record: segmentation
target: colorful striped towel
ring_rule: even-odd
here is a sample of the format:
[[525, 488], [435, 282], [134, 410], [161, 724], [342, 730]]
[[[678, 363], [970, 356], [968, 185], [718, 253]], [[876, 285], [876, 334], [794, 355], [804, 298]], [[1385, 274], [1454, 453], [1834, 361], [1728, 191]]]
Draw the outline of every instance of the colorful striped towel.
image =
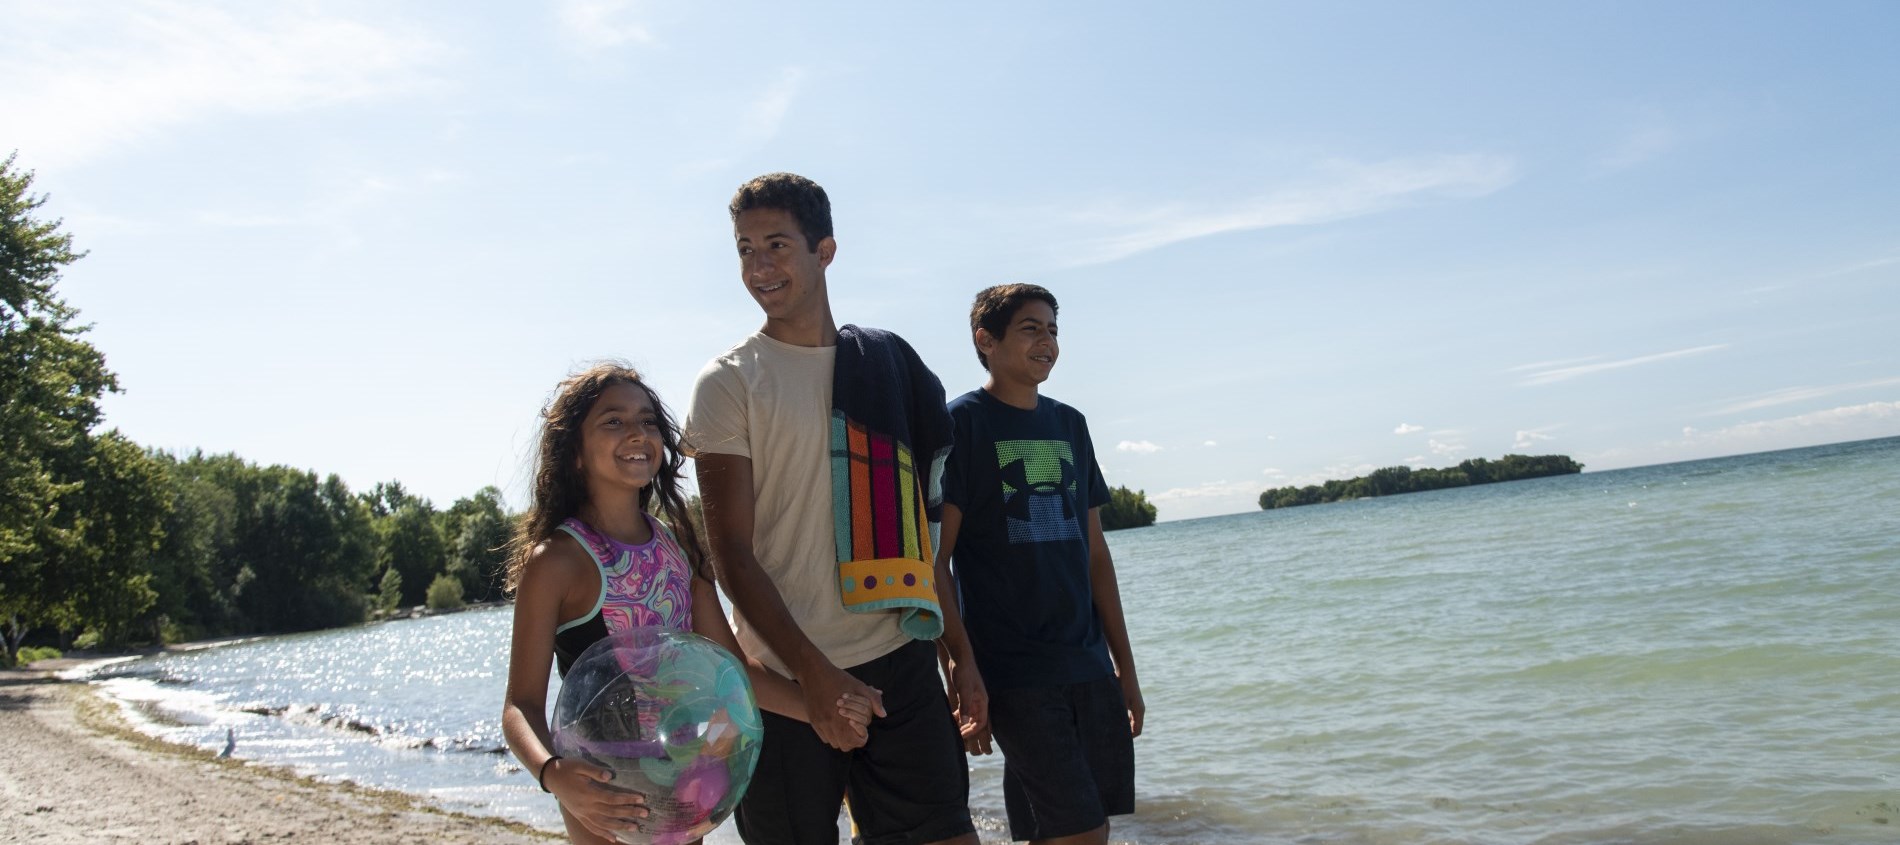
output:
[[842, 603], [848, 611], [859, 612], [899, 611], [901, 629], [915, 639], [936, 639], [944, 630], [934, 584], [934, 559], [942, 498], [941, 476], [951, 443], [952, 430], [941, 383], [904, 340], [890, 332], [847, 325], [840, 328], [833, 384], [831, 432], [834, 518]]

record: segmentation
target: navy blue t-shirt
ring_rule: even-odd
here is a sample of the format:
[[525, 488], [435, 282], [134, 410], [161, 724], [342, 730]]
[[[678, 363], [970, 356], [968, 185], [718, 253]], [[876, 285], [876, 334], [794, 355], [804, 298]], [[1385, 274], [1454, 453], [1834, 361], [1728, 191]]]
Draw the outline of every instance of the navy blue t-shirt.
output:
[[945, 501], [961, 510], [962, 518], [952, 560], [960, 591], [963, 619], [986, 685], [998, 689], [1082, 683], [1114, 674], [1093, 602], [1089, 571], [1089, 509], [1108, 503], [1110, 493], [1099, 469], [1083, 414], [1057, 401], [1041, 396], [1034, 411], [1013, 407], [978, 389], [950, 401], [955, 443], [944, 473]]

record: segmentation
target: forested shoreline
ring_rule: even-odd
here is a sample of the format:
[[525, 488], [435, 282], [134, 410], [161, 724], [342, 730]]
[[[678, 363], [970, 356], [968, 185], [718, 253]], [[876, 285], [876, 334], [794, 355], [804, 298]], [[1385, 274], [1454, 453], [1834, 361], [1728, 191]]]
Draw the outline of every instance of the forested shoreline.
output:
[[1583, 465], [1564, 455], [1531, 456], [1508, 454], [1496, 461], [1479, 458], [1465, 460], [1453, 468], [1414, 470], [1407, 466], [1386, 467], [1356, 478], [1330, 480], [1318, 485], [1292, 486], [1270, 489], [1259, 494], [1259, 506], [1264, 510], [1518, 480], [1582, 472]]

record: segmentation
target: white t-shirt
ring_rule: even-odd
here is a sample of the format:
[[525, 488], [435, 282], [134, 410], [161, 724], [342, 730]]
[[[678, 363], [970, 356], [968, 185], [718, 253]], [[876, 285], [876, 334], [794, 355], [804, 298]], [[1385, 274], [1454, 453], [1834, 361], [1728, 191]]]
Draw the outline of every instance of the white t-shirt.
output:
[[[834, 665], [845, 669], [881, 657], [909, 641], [891, 612], [862, 614], [845, 611], [841, 600], [836, 550], [830, 456], [831, 393], [837, 347], [795, 347], [757, 332], [708, 363], [699, 375], [683, 429], [682, 446], [687, 455], [720, 454], [750, 458], [755, 498], [753, 552], [801, 629]], [[746, 652], [790, 677], [791, 670], [735, 606], [735, 634]]]

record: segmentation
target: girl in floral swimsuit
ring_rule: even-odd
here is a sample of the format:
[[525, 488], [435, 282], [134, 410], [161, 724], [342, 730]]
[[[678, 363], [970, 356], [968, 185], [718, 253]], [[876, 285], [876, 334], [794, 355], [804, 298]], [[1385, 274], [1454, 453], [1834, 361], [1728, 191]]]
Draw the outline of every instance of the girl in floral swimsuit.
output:
[[[516, 599], [503, 730], [514, 756], [558, 799], [571, 841], [585, 844], [613, 842], [614, 831], [631, 829], [645, 813], [643, 795], [607, 787], [613, 775], [604, 768], [553, 754], [545, 714], [550, 662], [557, 662], [561, 674], [593, 642], [632, 627], [655, 626], [700, 634], [743, 657], [722, 609], [679, 485], [684, 458], [679, 452], [677, 428], [651, 388], [631, 368], [601, 363], [563, 381], [542, 416], [531, 505], [519, 521], [509, 547], [506, 586]], [[796, 684], [751, 660], [745, 660], [759, 707], [794, 718], [808, 719]], [[871, 702], [849, 696], [838, 701], [839, 711], [863, 728], [871, 718]], [[671, 527], [651, 514], [656, 503]]]

